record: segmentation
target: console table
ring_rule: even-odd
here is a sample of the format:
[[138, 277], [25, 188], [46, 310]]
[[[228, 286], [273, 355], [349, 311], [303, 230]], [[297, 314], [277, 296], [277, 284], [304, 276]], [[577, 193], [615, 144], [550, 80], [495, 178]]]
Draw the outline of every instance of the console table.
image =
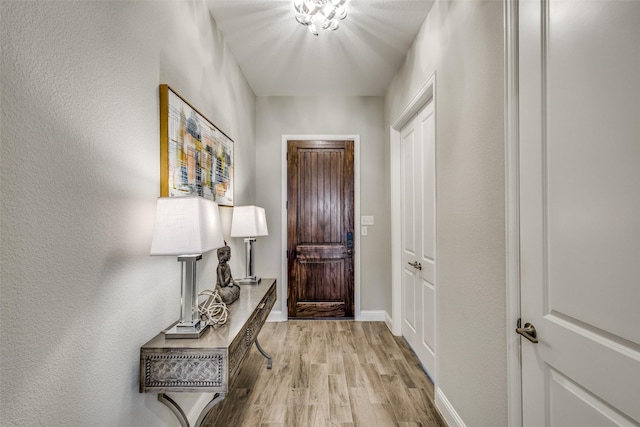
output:
[[190, 427], [187, 417], [178, 404], [164, 393], [171, 392], [212, 392], [216, 394], [202, 411], [194, 426], [199, 427], [209, 411], [224, 398], [253, 342], [263, 356], [267, 358], [267, 368], [271, 369], [272, 361], [260, 346], [257, 337], [276, 299], [276, 279], [262, 279], [258, 285], [242, 285], [239, 299], [229, 306], [230, 311], [227, 323], [214, 329], [210, 325], [199, 339], [166, 339], [162, 332], [141, 347], [140, 354], [140, 393], [157, 393], [160, 401], [169, 407], [178, 419], [183, 427]]

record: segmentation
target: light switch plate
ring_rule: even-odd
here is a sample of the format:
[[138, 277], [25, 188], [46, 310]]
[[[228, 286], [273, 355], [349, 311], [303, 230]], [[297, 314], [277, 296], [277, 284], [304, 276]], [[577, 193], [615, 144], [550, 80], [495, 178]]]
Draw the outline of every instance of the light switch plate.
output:
[[361, 225], [374, 225], [374, 216], [361, 216]]
[[367, 226], [361, 226], [361, 234], [362, 236], [366, 236], [368, 235], [368, 231]]

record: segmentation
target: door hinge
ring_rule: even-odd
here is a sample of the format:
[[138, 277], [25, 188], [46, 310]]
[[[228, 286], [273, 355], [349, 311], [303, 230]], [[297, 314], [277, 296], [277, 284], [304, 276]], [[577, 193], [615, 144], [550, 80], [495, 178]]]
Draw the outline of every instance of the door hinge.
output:
[[289, 207], [288, 200], [286, 201], [286, 205], [285, 209], [288, 210]]

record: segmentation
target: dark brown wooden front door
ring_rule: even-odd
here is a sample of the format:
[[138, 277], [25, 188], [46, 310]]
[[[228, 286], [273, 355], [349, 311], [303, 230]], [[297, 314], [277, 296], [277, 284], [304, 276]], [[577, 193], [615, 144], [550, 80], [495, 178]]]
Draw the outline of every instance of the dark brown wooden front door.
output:
[[287, 153], [288, 165], [288, 252], [288, 317], [354, 317], [354, 272], [353, 261], [354, 239], [354, 141], [288, 141]]

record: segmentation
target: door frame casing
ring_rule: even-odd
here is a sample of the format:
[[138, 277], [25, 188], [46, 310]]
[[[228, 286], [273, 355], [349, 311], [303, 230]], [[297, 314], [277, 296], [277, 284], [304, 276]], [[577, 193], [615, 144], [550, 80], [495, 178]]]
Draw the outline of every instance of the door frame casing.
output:
[[[437, 198], [436, 179], [436, 113], [432, 95], [427, 100], [401, 129], [399, 151], [401, 162], [400, 180], [401, 252], [401, 325], [402, 335], [413, 349], [428, 375], [434, 384], [437, 378], [436, 357], [437, 349], [436, 322], [438, 309], [436, 303], [438, 292], [438, 259], [436, 241], [436, 225], [437, 221], [436, 202]], [[407, 262], [417, 260], [425, 265], [425, 270], [407, 269]], [[407, 312], [411, 300], [418, 305], [414, 305], [415, 317], [413, 326]], [[428, 310], [425, 297], [431, 292], [433, 296], [432, 312]], [[432, 259], [428, 257], [425, 248], [428, 242], [432, 242], [433, 247]], [[415, 236], [412, 250], [408, 248], [406, 240], [411, 234]], [[425, 125], [428, 121], [432, 124], [429, 132], [425, 132]], [[405, 227], [411, 223], [412, 232], [408, 234]], [[429, 331], [433, 334], [433, 340], [425, 339]], [[412, 170], [411, 175], [406, 175], [404, 171], [407, 167]], [[429, 229], [432, 234], [432, 239], [425, 239]], [[432, 218], [427, 222], [428, 212], [431, 212]], [[411, 206], [415, 209], [413, 214], [407, 208]], [[432, 316], [433, 322], [427, 323], [427, 318]], [[407, 178], [414, 181], [413, 185], [408, 184]], [[413, 191], [407, 194], [407, 184]], [[425, 197], [429, 191], [433, 191], [430, 197]], [[431, 185], [426, 185], [429, 181], [429, 176], [432, 180]], [[411, 153], [411, 159], [407, 158], [407, 152]], [[411, 272], [412, 279], [408, 278], [408, 271]], [[429, 158], [433, 158], [433, 163], [429, 164]], [[412, 204], [407, 199], [415, 199]], [[431, 275], [429, 264], [432, 264]], [[411, 134], [408, 145], [407, 138]], [[412, 219], [407, 219], [408, 214]]]
[[354, 267], [354, 319], [357, 321], [361, 320], [360, 293], [360, 134], [339, 135], [333, 134], [281, 134], [281, 141], [281, 213], [281, 252], [282, 256], [280, 289], [279, 294], [283, 296], [281, 303], [281, 320], [288, 320], [288, 278], [287, 255], [287, 203], [288, 193], [287, 175], [288, 171], [287, 156], [287, 141], [292, 140], [299, 140], [303, 141], [322, 140], [331, 141], [350, 140], [354, 141], [354, 246], [355, 252], [353, 257]]
[[522, 383], [521, 338], [515, 332], [515, 325], [520, 316], [521, 305], [520, 258], [520, 229], [519, 160], [519, 65], [518, 27], [519, 17], [518, 2], [510, 0], [503, 1], [504, 26], [504, 109], [505, 157], [505, 210], [506, 302], [507, 388], [507, 418], [509, 426], [522, 427]]
[[[390, 175], [392, 181], [400, 182], [401, 172], [401, 162], [400, 147], [401, 139], [400, 132], [409, 121], [429, 102], [434, 102], [434, 112], [437, 118], [436, 89], [436, 71], [427, 79], [411, 100], [390, 126]], [[402, 262], [401, 258], [402, 244], [402, 235], [401, 213], [396, 209], [391, 209], [391, 242], [392, 248], [391, 252], [392, 270], [392, 309], [391, 318], [385, 319], [387, 325], [394, 335], [402, 336]], [[391, 206], [401, 206], [401, 197], [400, 192], [390, 192]], [[435, 340], [437, 344], [437, 317], [436, 315]], [[436, 292], [436, 312], [437, 310], [437, 290]], [[436, 124], [436, 138], [437, 142], [437, 121]], [[436, 275], [437, 273], [437, 258], [436, 260]], [[436, 372], [437, 370], [437, 355], [436, 357]], [[437, 198], [437, 184], [436, 186], [436, 200]], [[437, 240], [437, 229], [435, 233]]]

